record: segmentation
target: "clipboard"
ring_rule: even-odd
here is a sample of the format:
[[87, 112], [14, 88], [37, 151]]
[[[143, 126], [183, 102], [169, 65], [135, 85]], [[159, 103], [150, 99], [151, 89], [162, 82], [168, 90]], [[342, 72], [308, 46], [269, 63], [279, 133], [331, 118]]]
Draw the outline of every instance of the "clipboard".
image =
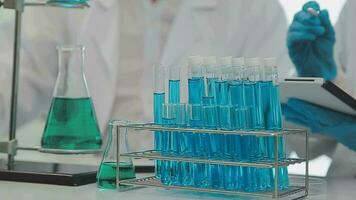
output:
[[296, 98], [324, 107], [340, 112], [356, 116], [356, 99], [336, 85], [330, 81], [326, 81], [322, 78], [312, 78], [299, 77], [295, 78], [288, 78], [281, 81], [280, 86], [280, 95], [282, 103], [286, 103], [289, 98]]

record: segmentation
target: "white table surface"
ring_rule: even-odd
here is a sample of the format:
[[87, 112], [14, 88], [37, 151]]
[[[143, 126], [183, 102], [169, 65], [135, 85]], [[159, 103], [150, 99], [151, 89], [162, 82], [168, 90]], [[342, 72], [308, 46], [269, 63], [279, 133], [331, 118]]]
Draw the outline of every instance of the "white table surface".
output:
[[[230, 199], [241, 199], [234, 196], [212, 195], [207, 194], [182, 191], [178, 191], [155, 188], [142, 188], [134, 190], [122, 192], [119, 192], [115, 190], [101, 190], [97, 189], [95, 184], [91, 184], [83, 186], [75, 187], [38, 184], [13, 182], [12, 182], [0, 181], [0, 200], [40, 200], [44, 199], [57, 200], [131, 200], [155, 200], [160, 199], [164, 200], [183, 199], [223, 199], [221, 200]], [[336, 179], [332, 179], [326, 180], [326, 187], [318, 192], [313, 188], [311, 188], [311, 196], [307, 199], [321, 199], [340, 200], [355, 199], [356, 195], [356, 179], [352, 178], [338, 178]], [[319, 194], [320, 191], [324, 194]], [[317, 196], [315, 193], [319, 193]]]

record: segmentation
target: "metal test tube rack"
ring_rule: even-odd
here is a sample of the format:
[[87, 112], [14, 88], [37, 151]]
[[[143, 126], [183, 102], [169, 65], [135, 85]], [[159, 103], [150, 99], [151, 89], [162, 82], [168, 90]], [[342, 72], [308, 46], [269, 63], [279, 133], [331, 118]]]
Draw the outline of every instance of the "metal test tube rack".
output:
[[[308, 142], [308, 133], [306, 130], [292, 129], [288, 129], [277, 132], [257, 131], [237, 131], [215, 130], [184, 128], [172, 128], [164, 127], [150, 123], [132, 123], [132, 124], [122, 121], [111, 121], [109, 124], [109, 131], [113, 134], [117, 134], [117, 150], [117, 166], [119, 166], [120, 159], [121, 157], [142, 158], [153, 160], [160, 160], [197, 163], [213, 164], [248, 167], [265, 168], [271, 168], [275, 170], [274, 186], [279, 186], [278, 168], [300, 163], [305, 162], [305, 180], [304, 185], [295, 186], [291, 185], [287, 190], [279, 190], [279, 187], [274, 187], [273, 191], [263, 192], [253, 192], [235, 191], [219, 189], [197, 188], [193, 187], [183, 186], [164, 185], [154, 176], [124, 180], [119, 180], [119, 167], [117, 167], [117, 188], [120, 188], [120, 185], [136, 186], [150, 186], [171, 189], [185, 190], [203, 192], [223, 194], [262, 197], [269, 197], [275, 199], [286, 197], [289, 197], [293, 199], [302, 199], [308, 196], [309, 181], [308, 156], [309, 151]], [[144, 131], [153, 133], [154, 131], [158, 131], [163, 134], [169, 132], [203, 134], [201, 133], [232, 135], [248, 136], [267, 137], [274, 137], [275, 139], [274, 145], [275, 157], [274, 161], [263, 161], [251, 162], [224, 160], [214, 160], [193, 158], [172, 156], [162, 156], [159, 151], [153, 150], [147, 150], [136, 152], [128, 152], [124, 153], [120, 152], [120, 134], [126, 134], [131, 132], [129, 131]], [[278, 138], [283, 136], [287, 137], [291, 135], [303, 135], [305, 138], [305, 158], [298, 159], [292, 158], [288, 158], [282, 159], [278, 158], [278, 149], [280, 148], [278, 144]], [[126, 191], [126, 189], [122, 190], [118, 191]]]
[[[95, 176], [91, 175], [91, 178], [83, 182], [71, 182], [74, 174], [64, 174], [56, 173], [59, 164], [51, 164], [44, 166], [45, 164], [39, 166], [36, 164], [23, 162], [24, 168], [28, 165], [34, 168], [44, 167], [45, 168], [51, 167], [56, 169], [51, 170], [54, 172], [44, 172], [46, 173], [29, 171], [21, 167], [20, 171], [24, 173], [15, 172], [15, 157], [17, 153], [17, 150], [23, 150], [40, 151], [48, 153], [65, 153], [60, 151], [42, 151], [41, 148], [33, 147], [18, 147], [17, 143], [16, 134], [17, 115], [18, 95], [20, 59], [22, 13], [24, 12], [24, 8], [33, 6], [42, 7], [52, 6], [66, 8], [60, 4], [41, 2], [25, 2], [25, 0], [0, 0], [0, 8], [11, 9], [15, 11], [15, 23], [14, 38], [13, 61], [12, 83], [11, 94], [10, 116], [9, 131], [9, 141], [0, 141], [0, 153], [4, 153], [8, 155], [7, 163], [3, 167], [0, 164], [0, 179], [17, 181], [34, 182], [67, 185], [79, 185], [91, 182], [95, 182]], [[89, 7], [89, 4], [83, 4], [71, 8], [81, 9]], [[95, 153], [98, 151], [88, 152], [82, 152], [78, 151], [73, 153]], [[86, 171], [85, 174], [81, 174], [77, 173], [77, 178], [88, 174]], [[38, 179], [32, 175], [44, 175]], [[92, 175], [96, 169], [90, 169]], [[75, 171], [79, 172], [80, 170], [76, 169]], [[54, 178], [52, 182], [50, 177]], [[55, 178], [60, 182], [56, 182]], [[64, 180], [61, 182], [61, 178]]]

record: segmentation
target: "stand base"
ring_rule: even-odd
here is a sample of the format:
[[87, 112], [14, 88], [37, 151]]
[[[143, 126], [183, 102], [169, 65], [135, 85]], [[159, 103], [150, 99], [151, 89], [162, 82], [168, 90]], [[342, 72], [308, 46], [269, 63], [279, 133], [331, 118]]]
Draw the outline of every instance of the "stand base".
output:
[[8, 170], [6, 160], [0, 160], [0, 180], [11, 181], [49, 184], [71, 186], [78, 186], [97, 182], [96, 181], [96, 174], [98, 168], [93, 166], [77, 165], [69, 164], [47, 163], [38, 162], [22, 161], [15, 161], [14, 169]]

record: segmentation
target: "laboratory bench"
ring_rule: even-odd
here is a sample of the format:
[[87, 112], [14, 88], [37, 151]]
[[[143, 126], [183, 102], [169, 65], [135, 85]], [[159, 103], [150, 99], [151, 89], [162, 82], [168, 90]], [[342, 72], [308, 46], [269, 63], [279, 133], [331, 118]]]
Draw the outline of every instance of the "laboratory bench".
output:
[[[76, 187], [38, 184], [15, 182], [0, 181], [0, 200], [38, 200], [42, 199], [55, 200], [130, 200], [155, 200], [160, 199], [164, 200], [197, 199], [215, 200], [219, 199], [223, 200], [232, 199], [250, 199], [248, 198], [239, 198], [235, 196], [230, 196], [218, 195], [194, 192], [181, 191], [161, 189], [159, 188], [139, 188], [132, 190], [121, 192], [114, 190], [101, 190], [96, 187], [96, 184], [92, 184]], [[326, 179], [325, 184], [325, 188], [314, 188], [311, 185], [311, 194], [308, 199], [319, 199], [342, 200], [355, 199], [356, 195], [356, 180], [353, 176], [349, 178], [334, 178]]]

